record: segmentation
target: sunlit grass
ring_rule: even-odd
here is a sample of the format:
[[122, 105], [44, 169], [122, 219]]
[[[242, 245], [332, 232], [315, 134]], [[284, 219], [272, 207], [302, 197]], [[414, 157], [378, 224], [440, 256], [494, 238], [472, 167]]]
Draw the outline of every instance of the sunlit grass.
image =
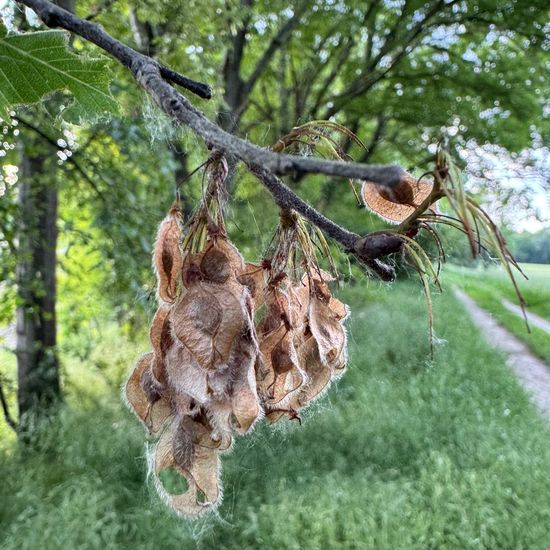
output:
[[[109, 383], [93, 388], [98, 402], [76, 399], [82, 388], [76, 388], [56, 427], [45, 430], [34, 451], [3, 456], [0, 468], [0, 546], [5, 549], [110, 548], [274, 548], [289, 549], [346, 548], [406, 549], [411, 548], [515, 548], [546, 549], [550, 514], [550, 430], [534, 410], [500, 355], [487, 347], [449, 292], [434, 296], [436, 335], [448, 343], [436, 347], [435, 360], [430, 361], [425, 306], [420, 285], [398, 283], [392, 291], [359, 285], [343, 293], [353, 307], [350, 328], [351, 361], [348, 373], [306, 417], [302, 426], [291, 422], [275, 429], [263, 425], [247, 438], [239, 438], [233, 452], [224, 458], [223, 480], [225, 499], [218, 514], [190, 523], [173, 516], [160, 502], [146, 480], [142, 429], [120, 403], [117, 389]], [[104, 347], [106, 365], [117, 341]], [[126, 348], [129, 369], [134, 350]], [[81, 376], [91, 365], [82, 364]]]

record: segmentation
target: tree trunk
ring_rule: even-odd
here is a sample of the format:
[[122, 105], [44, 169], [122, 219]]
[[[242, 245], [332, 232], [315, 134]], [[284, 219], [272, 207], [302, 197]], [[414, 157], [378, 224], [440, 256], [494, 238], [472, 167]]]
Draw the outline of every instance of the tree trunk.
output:
[[19, 192], [19, 219], [16, 276], [18, 297], [16, 317], [17, 324], [16, 345], [18, 372], [18, 402], [21, 428], [24, 432], [27, 419], [49, 409], [60, 397], [59, 365], [56, 350], [56, 275], [57, 211], [58, 196], [54, 180], [46, 171], [46, 154], [31, 140], [25, 140], [21, 152]]

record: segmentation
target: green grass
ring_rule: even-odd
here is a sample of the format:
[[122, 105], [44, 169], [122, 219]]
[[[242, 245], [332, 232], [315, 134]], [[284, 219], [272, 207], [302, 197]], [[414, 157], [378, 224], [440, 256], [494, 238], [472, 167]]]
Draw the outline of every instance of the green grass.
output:
[[[250, 436], [239, 439], [232, 453], [223, 459], [225, 499], [218, 513], [191, 523], [178, 518], [164, 508], [145, 479], [143, 432], [136, 421], [121, 407], [117, 391], [107, 384], [99, 401], [73, 399], [55, 425], [44, 430], [33, 453], [5, 450], [0, 465], [0, 547], [6, 550], [77, 548], [239, 549], [258, 548], [281, 549], [355, 548], [396, 549], [456, 548], [547, 549], [550, 518], [550, 430], [531, 405], [501, 356], [486, 346], [450, 294], [435, 297], [436, 334], [449, 343], [437, 347], [435, 361], [429, 361], [425, 306], [419, 285], [399, 284], [391, 292], [358, 286], [344, 293], [354, 309], [350, 323], [351, 364], [348, 373], [307, 416], [301, 427], [293, 423], [274, 429], [262, 425]], [[86, 389], [84, 368], [80, 387], [72, 390], [76, 395]]]
[[[501, 269], [477, 269], [459, 268], [451, 266], [445, 272], [444, 281], [447, 286], [454, 284], [460, 287], [472, 297], [478, 305], [491, 313], [499, 323], [525, 342], [532, 351], [550, 365], [550, 335], [542, 329], [532, 326], [528, 332], [523, 318], [509, 311], [502, 303], [503, 298], [517, 304], [518, 301], [510, 281]], [[522, 293], [526, 300], [528, 310], [550, 321], [550, 266], [539, 264], [523, 264], [524, 269], [529, 277], [528, 281], [518, 279]]]

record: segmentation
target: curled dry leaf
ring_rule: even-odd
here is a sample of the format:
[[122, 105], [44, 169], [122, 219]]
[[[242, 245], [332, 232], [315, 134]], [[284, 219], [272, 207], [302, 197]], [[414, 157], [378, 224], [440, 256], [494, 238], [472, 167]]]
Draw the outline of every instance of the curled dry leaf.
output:
[[433, 182], [420, 181], [407, 174], [398, 186], [390, 188], [378, 185], [371, 182], [364, 182], [362, 188], [362, 196], [366, 207], [383, 219], [392, 223], [399, 223], [403, 221], [415, 211], [430, 194], [433, 189]]
[[178, 204], [174, 203], [165, 219], [160, 224], [158, 231], [153, 253], [153, 263], [157, 277], [158, 282], [157, 291], [159, 299], [167, 303], [173, 303], [176, 299], [178, 288], [178, 280], [181, 275], [183, 260], [180, 244], [182, 233], [181, 229], [182, 215]]

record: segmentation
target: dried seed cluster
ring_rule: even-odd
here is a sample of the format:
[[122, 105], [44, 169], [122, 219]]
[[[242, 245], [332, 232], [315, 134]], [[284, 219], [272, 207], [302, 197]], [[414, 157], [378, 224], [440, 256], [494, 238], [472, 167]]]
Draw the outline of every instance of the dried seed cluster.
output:
[[[182, 249], [181, 214], [176, 204], [159, 227], [153, 262], [157, 274], [159, 306], [150, 329], [152, 351], [140, 358], [126, 384], [127, 402], [150, 434], [158, 438], [152, 457], [152, 468], [158, 490], [172, 508], [184, 516], [195, 516], [216, 506], [221, 500], [220, 473], [220, 454], [231, 447], [234, 434], [247, 434], [261, 417], [274, 423], [284, 416], [299, 419], [299, 412], [321, 393], [346, 367], [346, 334], [342, 324], [348, 313], [347, 306], [332, 296], [326, 283], [331, 277], [318, 269], [303, 267], [299, 278], [289, 278], [281, 268], [288, 258], [288, 240], [274, 253], [275, 262], [265, 261], [260, 264], [245, 262], [220, 226], [212, 223], [205, 224], [206, 236], [200, 240], [201, 245]], [[177, 471], [187, 482], [187, 490], [181, 494], [168, 494], [159, 477], [160, 472], [170, 469]]]

